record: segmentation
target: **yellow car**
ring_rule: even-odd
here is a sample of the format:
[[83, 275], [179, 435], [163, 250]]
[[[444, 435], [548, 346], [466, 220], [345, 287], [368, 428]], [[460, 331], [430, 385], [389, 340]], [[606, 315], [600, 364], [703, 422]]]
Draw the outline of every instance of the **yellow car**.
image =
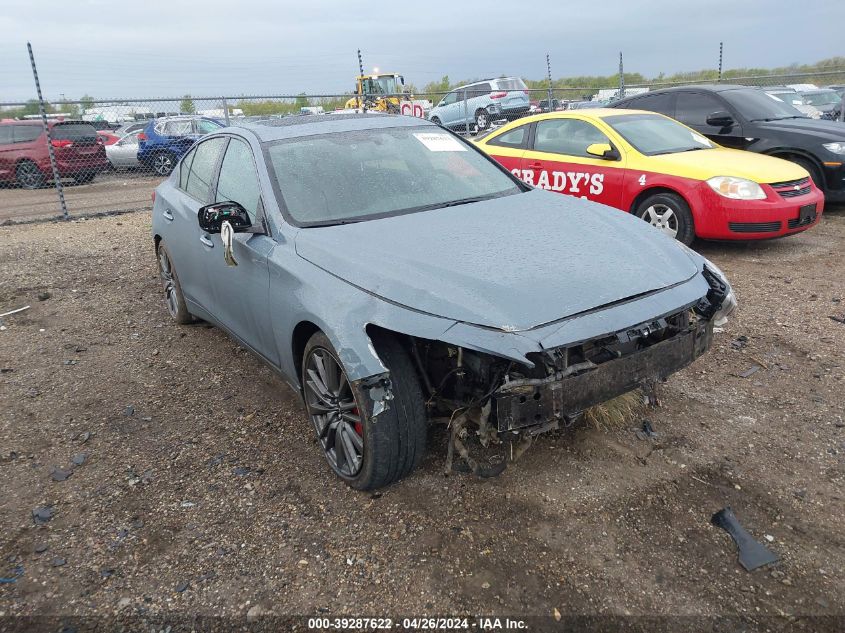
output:
[[711, 239], [760, 239], [778, 237], [802, 231], [819, 222], [825, 198], [802, 167], [784, 160], [755, 153], [724, 148], [673, 119], [651, 112], [632, 110], [596, 109], [567, 112], [554, 112], [527, 117], [509, 123], [476, 142], [477, 146], [529, 185], [599, 202], [634, 214], [688, 245], [695, 237]]

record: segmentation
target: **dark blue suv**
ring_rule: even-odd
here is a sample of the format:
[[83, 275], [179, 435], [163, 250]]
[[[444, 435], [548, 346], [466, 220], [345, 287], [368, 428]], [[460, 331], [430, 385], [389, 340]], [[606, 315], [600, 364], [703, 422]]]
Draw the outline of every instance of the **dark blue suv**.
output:
[[223, 124], [213, 119], [191, 115], [183, 115], [158, 118], [150, 121], [138, 136], [139, 146], [137, 156], [140, 165], [152, 170], [157, 174], [163, 176], [169, 175], [178, 161], [198, 139], [204, 135], [224, 127]]

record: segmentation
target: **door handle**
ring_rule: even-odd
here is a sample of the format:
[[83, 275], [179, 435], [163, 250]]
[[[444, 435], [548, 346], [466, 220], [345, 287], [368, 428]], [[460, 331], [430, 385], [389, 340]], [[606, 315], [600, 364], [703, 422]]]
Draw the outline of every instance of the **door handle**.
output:
[[174, 221], [174, 217], [171, 212], [171, 211], [166, 209], [163, 213], [162, 215], [164, 219], [170, 222]]
[[210, 238], [206, 235], [201, 235], [200, 238], [200, 242], [205, 246], [212, 248], [214, 247], [214, 244]]
[[543, 165], [541, 162], [537, 161], [531, 163], [530, 164], [529, 162], [528, 167], [532, 169], [542, 169]]

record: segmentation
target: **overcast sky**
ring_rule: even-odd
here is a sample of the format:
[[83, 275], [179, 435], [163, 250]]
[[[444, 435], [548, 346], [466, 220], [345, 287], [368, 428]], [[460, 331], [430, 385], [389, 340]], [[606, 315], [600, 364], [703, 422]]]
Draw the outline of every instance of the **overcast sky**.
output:
[[793, 0], [715, 0], [688, 2], [682, 0], [522, 1], [511, 4], [488, 0], [390, 0], [385, 2], [338, 0], [318, 1], [229, 0], [120, 2], [113, 0], [0, 0], [0, 102], [22, 101], [35, 95], [25, 42], [33, 45], [46, 98], [77, 98], [87, 93], [97, 98], [204, 95], [272, 94], [349, 92], [357, 70], [356, 48], [363, 49], [365, 67], [399, 72], [418, 87], [447, 74], [453, 80], [506, 74], [539, 79], [545, 75], [545, 54], [550, 52], [554, 77], [616, 73], [618, 51], [624, 52], [626, 71], [649, 75], [717, 67], [719, 40], [725, 42], [725, 67], [768, 67], [811, 62], [845, 53], [845, 4], [839, 0], [800, 2]]

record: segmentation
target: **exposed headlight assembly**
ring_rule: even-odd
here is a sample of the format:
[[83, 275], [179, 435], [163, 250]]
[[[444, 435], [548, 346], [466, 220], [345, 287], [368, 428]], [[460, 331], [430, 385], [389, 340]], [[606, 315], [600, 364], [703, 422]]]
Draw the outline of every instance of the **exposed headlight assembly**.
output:
[[727, 321], [729, 316], [734, 312], [737, 307], [737, 303], [735, 295], [723, 272], [714, 264], [709, 260], [705, 258], [705, 263], [703, 273], [712, 289], [708, 293], [707, 298], [711, 305], [718, 306], [712, 316], [714, 325], [718, 327], [723, 326]]
[[727, 198], [742, 200], [758, 200], [765, 199], [766, 195], [760, 185], [755, 182], [745, 179], [727, 176], [719, 176], [708, 179], [706, 182], [715, 192]]
[[845, 142], [834, 142], [823, 144], [823, 147], [829, 151], [836, 154], [845, 154]]

